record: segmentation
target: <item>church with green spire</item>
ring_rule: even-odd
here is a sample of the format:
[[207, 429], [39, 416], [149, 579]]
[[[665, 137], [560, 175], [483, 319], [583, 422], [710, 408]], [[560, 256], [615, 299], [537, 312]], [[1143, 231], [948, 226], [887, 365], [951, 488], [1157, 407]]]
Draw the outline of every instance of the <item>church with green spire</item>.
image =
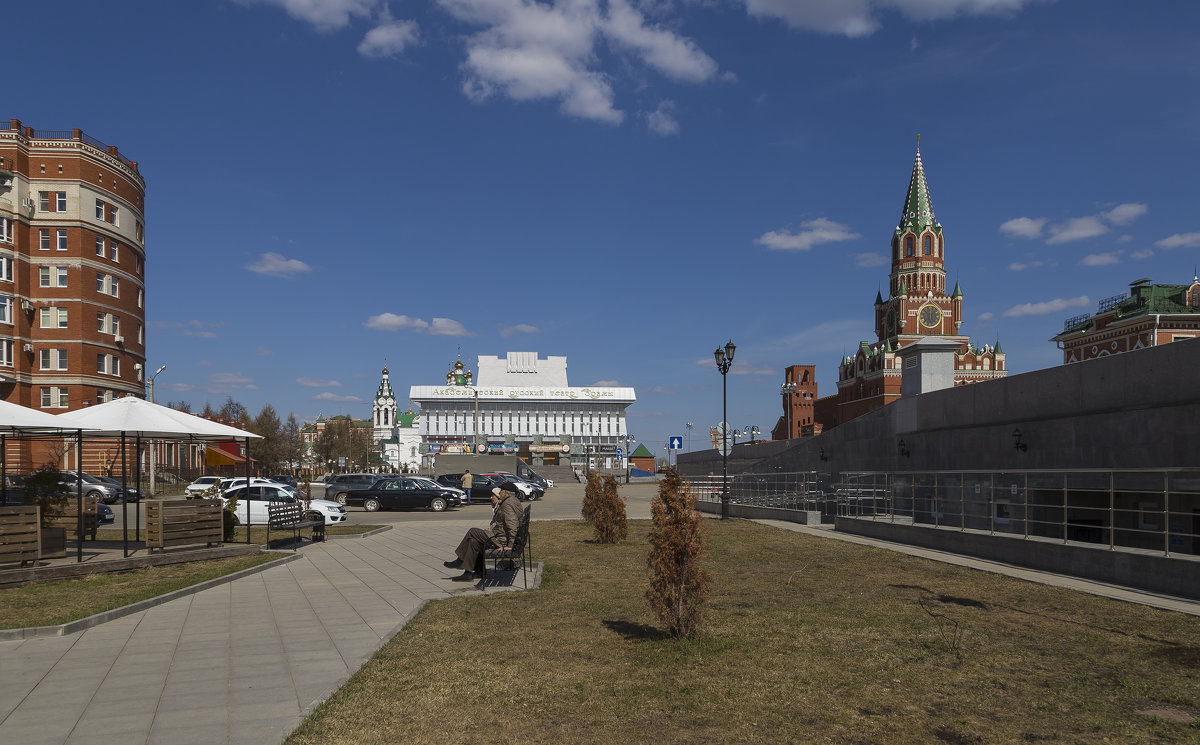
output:
[[838, 394], [818, 400], [815, 414], [826, 430], [888, 404], [902, 396], [901, 350], [923, 339], [933, 338], [955, 346], [953, 380], [958, 386], [1007, 376], [1005, 357], [998, 343], [977, 345], [962, 333], [964, 295], [958, 281], [948, 295], [945, 259], [947, 246], [941, 223], [937, 219], [919, 146], [899, 220], [890, 238], [891, 269], [886, 297], [878, 290], [874, 305], [876, 340], [855, 343], [853, 354], [844, 355], [839, 365]]

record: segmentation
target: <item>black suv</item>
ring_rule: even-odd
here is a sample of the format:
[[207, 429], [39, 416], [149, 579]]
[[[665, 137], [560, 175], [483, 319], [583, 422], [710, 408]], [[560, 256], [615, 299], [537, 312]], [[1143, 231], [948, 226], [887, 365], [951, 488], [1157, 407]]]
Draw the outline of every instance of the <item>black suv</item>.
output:
[[381, 478], [397, 475], [394, 474], [347, 473], [336, 475], [326, 482], [325, 495], [326, 499], [345, 504], [345, 494], [351, 490], [368, 488]]
[[[473, 478], [468, 504], [490, 504], [489, 499], [493, 488], [501, 485], [505, 482], [497, 477], [480, 474], [472, 474]], [[441, 474], [434, 479], [439, 483], [462, 489], [462, 473]]]

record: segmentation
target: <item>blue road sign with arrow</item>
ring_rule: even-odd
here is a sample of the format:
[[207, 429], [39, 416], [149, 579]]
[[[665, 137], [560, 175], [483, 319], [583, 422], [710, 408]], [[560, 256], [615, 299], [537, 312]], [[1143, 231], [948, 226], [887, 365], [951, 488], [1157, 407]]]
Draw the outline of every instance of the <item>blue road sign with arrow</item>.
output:
[[682, 449], [683, 445], [683, 438], [680, 436], [671, 436], [669, 439], [669, 445], [670, 449]]

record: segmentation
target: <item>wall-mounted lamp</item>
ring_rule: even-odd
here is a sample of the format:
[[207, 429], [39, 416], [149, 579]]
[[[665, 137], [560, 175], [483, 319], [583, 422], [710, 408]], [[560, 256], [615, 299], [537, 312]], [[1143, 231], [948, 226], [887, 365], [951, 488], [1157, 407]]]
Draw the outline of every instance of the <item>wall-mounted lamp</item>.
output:
[[1023, 436], [1019, 428], [1015, 428], [1012, 434], [1013, 443], [1014, 449], [1024, 452], [1027, 451], [1027, 444], [1021, 440]]
[[829, 459], [825, 452], [823, 446], [820, 450], [819, 457], [821, 461], [828, 461]]
[[899, 454], [904, 457], [910, 457], [911, 453], [906, 444], [905, 440], [901, 439], [898, 444]]

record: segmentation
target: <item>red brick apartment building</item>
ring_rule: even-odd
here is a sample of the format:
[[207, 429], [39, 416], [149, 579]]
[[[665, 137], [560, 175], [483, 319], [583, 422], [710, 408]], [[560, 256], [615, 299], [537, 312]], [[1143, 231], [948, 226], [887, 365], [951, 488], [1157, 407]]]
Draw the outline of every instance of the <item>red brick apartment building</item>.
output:
[[[0, 398], [55, 414], [128, 395], [143, 396], [145, 356], [145, 184], [136, 162], [80, 130], [38, 130], [13, 119], [0, 125]], [[46, 460], [49, 444], [9, 446], [8, 467], [22, 469]], [[103, 455], [94, 447], [84, 457], [84, 467], [91, 470]]]

